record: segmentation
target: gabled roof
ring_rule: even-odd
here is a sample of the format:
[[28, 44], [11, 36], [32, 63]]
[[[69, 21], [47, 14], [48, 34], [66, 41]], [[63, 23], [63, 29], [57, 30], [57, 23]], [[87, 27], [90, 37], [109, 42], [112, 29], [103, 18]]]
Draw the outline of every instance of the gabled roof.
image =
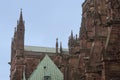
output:
[[44, 78], [44, 76], [50, 76], [51, 78], [51, 80], [63, 80], [63, 74], [62, 73], [54, 63], [47, 54], [43, 59], [38, 65], [36, 69], [35, 71], [34, 69], [34, 71], [28, 80], [43, 80]]
[[[45, 47], [33, 46], [24, 46], [24, 50], [27, 51], [39, 52], [52, 53], [56, 53], [56, 49], [54, 48], [49, 47]], [[63, 51], [63, 53], [68, 53], [68, 49], [62, 49]], [[58, 53], [60, 53], [60, 49], [58, 49]]]

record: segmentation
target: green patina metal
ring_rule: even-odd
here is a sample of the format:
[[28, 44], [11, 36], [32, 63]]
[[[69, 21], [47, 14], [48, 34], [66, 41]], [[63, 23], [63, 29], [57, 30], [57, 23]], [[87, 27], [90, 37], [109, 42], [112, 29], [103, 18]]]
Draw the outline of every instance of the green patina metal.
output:
[[[37, 67], [31, 75], [28, 80], [59, 80], [63, 80], [63, 74], [62, 73], [50, 58], [47, 54], [43, 59], [38, 65]], [[23, 80], [25, 80], [24, 78]], [[50, 79], [48, 79], [48, 78], [49, 78]]]

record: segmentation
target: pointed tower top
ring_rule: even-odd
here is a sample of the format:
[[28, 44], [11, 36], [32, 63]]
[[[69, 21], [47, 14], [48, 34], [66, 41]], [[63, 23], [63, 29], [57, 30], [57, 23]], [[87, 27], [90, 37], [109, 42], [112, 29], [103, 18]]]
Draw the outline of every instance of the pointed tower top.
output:
[[73, 30], [71, 30], [71, 35], [73, 35]]
[[22, 22], [23, 22], [22, 10], [21, 8], [20, 15], [19, 21]]
[[14, 31], [14, 39], [16, 36], [17, 28], [15, 26]]
[[18, 21], [17, 22], [17, 27], [18, 25], [17, 30], [19, 26], [20, 28], [18, 29], [23, 28], [24, 30], [24, 24], [22, 12], [22, 8], [20, 11], [20, 16]]
[[58, 47], [58, 38], [56, 38], [56, 47]]
[[60, 53], [62, 53], [62, 42], [60, 42]]
[[56, 38], [56, 42], [58, 42], [58, 38]]
[[56, 38], [56, 53], [58, 53], [58, 38]]
[[73, 39], [73, 30], [71, 30], [71, 39]]

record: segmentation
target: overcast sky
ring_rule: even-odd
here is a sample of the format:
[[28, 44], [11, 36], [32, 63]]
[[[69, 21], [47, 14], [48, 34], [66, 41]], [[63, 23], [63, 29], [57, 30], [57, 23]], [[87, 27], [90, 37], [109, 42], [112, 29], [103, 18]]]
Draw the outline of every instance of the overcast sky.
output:
[[17, 21], [19, 19], [20, 11], [21, 7], [23, 11], [23, 16], [25, 23], [25, 45], [41, 46], [48, 47], [55, 47], [56, 38], [58, 38], [59, 43], [61, 41], [63, 45], [64, 49], [68, 47], [68, 38], [70, 34], [71, 30], [73, 30], [74, 34], [78, 34], [81, 22], [81, 18], [82, 10], [81, 4], [82, 4], [84, 0], [2, 0], [0, 4], [0, 55], [1, 53], [0, 60], [0, 80], [9, 80], [10, 70], [10, 65], [8, 65], [9, 60], [10, 62], [11, 46], [11, 39], [13, 36], [14, 31], [14, 27], [16, 27]]

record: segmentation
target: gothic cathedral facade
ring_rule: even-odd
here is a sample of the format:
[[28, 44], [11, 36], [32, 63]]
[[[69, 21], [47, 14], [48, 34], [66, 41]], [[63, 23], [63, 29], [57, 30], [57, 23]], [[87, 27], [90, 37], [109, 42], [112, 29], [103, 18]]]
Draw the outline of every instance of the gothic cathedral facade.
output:
[[[75, 37], [73, 33], [71, 30], [71, 35], [69, 36], [68, 45], [68, 49], [66, 49], [62, 48], [62, 44], [60, 44], [60, 49], [58, 46], [58, 39], [56, 39], [56, 48], [43, 47], [33, 46], [26, 46], [24, 45], [25, 25], [23, 19], [22, 12], [21, 10], [19, 21], [17, 22], [17, 26], [15, 29], [14, 36], [12, 40], [11, 47], [11, 59], [10, 66], [11, 64], [10, 75], [10, 80], [23, 80], [23, 76], [26, 80], [29, 80], [30, 75], [32, 74], [39, 62], [43, 61], [41, 60], [45, 57], [46, 53], [51, 59], [60, 71], [62, 72], [64, 80], [120, 80], [120, 0], [85, 0], [83, 4], [82, 5], [82, 20], [80, 29], [78, 37], [76, 34]], [[48, 80], [46, 78], [42, 80]], [[25, 77], [23, 74], [24, 73]]]

